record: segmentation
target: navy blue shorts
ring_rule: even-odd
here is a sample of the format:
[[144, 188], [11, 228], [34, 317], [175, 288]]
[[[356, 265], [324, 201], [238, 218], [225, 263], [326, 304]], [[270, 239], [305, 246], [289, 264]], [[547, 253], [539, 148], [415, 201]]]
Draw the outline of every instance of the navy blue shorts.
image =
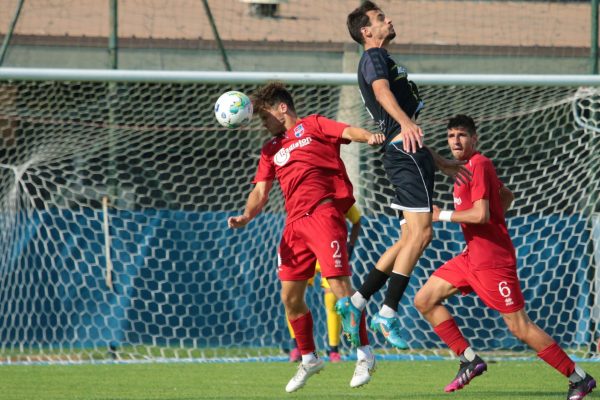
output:
[[392, 202], [391, 207], [398, 210], [412, 212], [432, 212], [432, 198], [434, 186], [435, 170], [434, 160], [429, 150], [425, 148], [421, 148], [415, 153], [408, 153], [403, 150], [401, 140], [387, 144], [385, 151], [383, 162], [388, 178], [394, 187], [395, 193], [395, 197]]

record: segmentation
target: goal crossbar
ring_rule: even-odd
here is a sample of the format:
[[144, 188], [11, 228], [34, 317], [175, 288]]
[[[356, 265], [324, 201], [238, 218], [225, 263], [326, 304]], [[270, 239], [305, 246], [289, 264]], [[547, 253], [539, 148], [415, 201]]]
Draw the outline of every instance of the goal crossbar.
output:
[[[111, 82], [191, 83], [259, 84], [274, 80], [280, 80], [290, 84], [335, 85], [356, 85], [356, 74], [350, 73], [301, 73], [279, 72], [233, 72], [211, 71], [171, 71], [137, 70], [79, 69], [27, 68], [6, 68], [0, 68], [0, 80], [33, 80]], [[553, 75], [471, 74], [411, 74], [411, 79], [421, 84], [434, 85], [442, 85], [529, 86], [600, 86], [600, 76], [594, 75]]]

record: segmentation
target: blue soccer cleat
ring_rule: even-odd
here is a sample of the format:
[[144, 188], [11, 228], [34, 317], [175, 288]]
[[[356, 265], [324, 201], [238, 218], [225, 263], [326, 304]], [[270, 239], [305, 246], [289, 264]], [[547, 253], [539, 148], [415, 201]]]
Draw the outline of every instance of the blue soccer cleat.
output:
[[355, 307], [348, 296], [337, 300], [335, 307], [336, 312], [341, 316], [342, 322], [342, 329], [352, 345], [356, 347], [360, 346], [359, 327], [362, 314], [362, 311]]
[[397, 317], [391, 318], [387, 318], [380, 316], [378, 312], [372, 317], [370, 326], [373, 331], [377, 332], [381, 332], [385, 339], [393, 346], [399, 349], [405, 350], [409, 348], [405, 340], [401, 338], [400, 330], [399, 321]]

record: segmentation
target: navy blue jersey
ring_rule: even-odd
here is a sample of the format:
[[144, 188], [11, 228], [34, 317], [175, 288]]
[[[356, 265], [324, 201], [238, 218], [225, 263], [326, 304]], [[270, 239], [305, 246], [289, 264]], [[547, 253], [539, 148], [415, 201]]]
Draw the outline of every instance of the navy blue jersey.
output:
[[419, 97], [417, 85], [407, 79], [407, 72], [405, 68], [396, 64], [384, 48], [371, 48], [363, 53], [358, 68], [358, 82], [362, 98], [368, 111], [386, 138], [384, 147], [400, 132], [400, 126], [376, 100], [372, 85], [375, 80], [388, 79], [390, 88], [402, 110], [410, 117], [414, 117], [423, 106], [423, 102]]

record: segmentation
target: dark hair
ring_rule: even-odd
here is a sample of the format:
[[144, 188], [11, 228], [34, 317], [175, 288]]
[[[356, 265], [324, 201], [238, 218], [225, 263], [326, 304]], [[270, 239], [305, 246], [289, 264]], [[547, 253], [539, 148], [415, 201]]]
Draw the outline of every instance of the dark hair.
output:
[[347, 27], [351, 37], [353, 38], [353, 40], [360, 44], [364, 44], [364, 39], [362, 35], [361, 29], [364, 27], [370, 26], [371, 24], [369, 17], [367, 16], [367, 12], [375, 10], [380, 11], [380, 8], [374, 3], [370, 1], [364, 1], [361, 5], [349, 14], [347, 18]]
[[469, 115], [459, 114], [449, 119], [447, 126], [447, 129], [449, 129], [461, 127], [465, 129], [470, 135], [476, 134], [476, 126], [474, 121]]
[[267, 84], [257, 89], [251, 96], [254, 109], [258, 111], [265, 108], [269, 108], [275, 106], [280, 103], [285, 103], [291, 111], [295, 111], [294, 101], [289, 91], [285, 87], [283, 83], [278, 81], [267, 83]]

